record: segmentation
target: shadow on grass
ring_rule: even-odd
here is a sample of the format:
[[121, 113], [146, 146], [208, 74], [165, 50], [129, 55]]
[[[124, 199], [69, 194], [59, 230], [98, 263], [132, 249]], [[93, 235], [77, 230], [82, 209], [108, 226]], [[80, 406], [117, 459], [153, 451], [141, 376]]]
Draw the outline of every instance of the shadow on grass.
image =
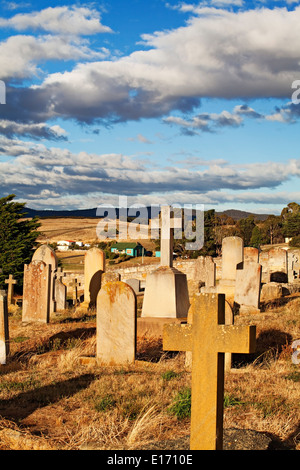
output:
[[81, 390], [87, 388], [95, 378], [94, 374], [85, 374], [80, 376], [45, 386], [21, 393], [16, 397], [5, 400], [0, 400], [0, 416], [3, 418], [15, 421], [17, 423], [25, 418], [38, 409], [57, 402], [63, 398], [72, 396]]
[[25, 363], [35, 354], [42, 354], [46, 353], [50, 351], [61, 349], [69, 349], [74, 346], [76, 346], [76, 342], [85, 340], [95, 335], [96, 333], [96, 327], [90, 327], [88, 328], [77, 328], [73, 330], [58, 333], [42, 340], [33, 345], [28, 345], [24, 344], [22, 348], [11, 356], [9, 358], [10, 362], [17, 361]]
[[256, 364], [270, 363], [270, 361], [275, 361], [284, 350], [292, 341], [292, 337], [290, 334], [277, 329], [269, 329], [261, 332], [258, 336], [256, 340], [256, 349], [255, 353], [249, 354], [232, 354], [232, 361], [233, 367], [241, 367], [247, 364], [253, 363], [255, 361]]

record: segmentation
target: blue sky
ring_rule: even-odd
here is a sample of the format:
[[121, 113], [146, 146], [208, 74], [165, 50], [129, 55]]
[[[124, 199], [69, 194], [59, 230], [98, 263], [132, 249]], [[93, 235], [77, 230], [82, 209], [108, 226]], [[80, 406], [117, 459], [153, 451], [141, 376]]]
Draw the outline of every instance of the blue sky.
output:
[[40, 209], [83, 209], [105, 204], [118, 205], [120, 196], [127, 196], [129, 204], [204, 204], [204, 208], [221, 211], [232, 208], [260, 213], [278, 213], [290, 202], [300, 202], [300, 158], [299, 135], [300, 106], [295, 98], [300, 97], [300, 83], [293, 89], [291, 85], [300, 79], [300, 0], [248, 2], [244, 0], [169, 1], [161, 0], [119, 0], [92, 2], [41, 2], [1, 0], [0, 5], [0, 78], [6, 85], [6, 104], [0, 104], [0, 161], [1, 197], [13, 193], [29, 207]]

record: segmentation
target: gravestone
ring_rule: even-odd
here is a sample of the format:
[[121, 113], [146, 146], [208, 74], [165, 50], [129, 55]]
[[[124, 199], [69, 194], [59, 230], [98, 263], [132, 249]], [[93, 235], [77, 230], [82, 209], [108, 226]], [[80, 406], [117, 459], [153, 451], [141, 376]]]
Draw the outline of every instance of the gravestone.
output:
[[51, 269], [50, 270], [50, 301], [49, 308], [50, 314], [56, 310], [55, 289], [55, 272], [58, 267], [58, 259], [53, 249], [49, 245], [43, 244], [35, 250], [34, 255], [33, 253], [32, 261], [43, 261], [46, 265], [50, 265]]
[[172, 218], [170, 206], [162, 206], [161, 211], [161, 266], [157, 269], [147, 275], [142, 311], [141, 317], [180, 318], [187, 317], [189, 306], [190, 306], [187, 280], [186, 275], [173, 267], [173, 250], [174, 228], [178, 229], [183, 220]]
[[57, 270], [54, 282], [55, 284], [55, 293], [56, 311], [58, 312], [66, 309], [67, 305], [67, 287], [62, 281], [64, 275], [63, 274], [61, 268], [59, 271]]
[[261, 291], [260, 299], [262, 302], [266, 302], [271, 301], [275, 299], [281, 298], [283, 295], [283, 289], [282, 284], [275, 282], [271, 282], [263, 284]]
[[134, 291], [136, 293], [134, 294], [139, 294], [141, 290], [140, 287], [140, 280], [132, 278], [133, 279], [129, 279], [125, 280], [126, 284], [130, 285]]
[[8, 284], [7, 301], [7, 305], [9, 306], [12, 304], [13, 300], [14, 289], [14, 285], [17, 284], [17, 281], [12, 278], [14, 277], [10, 274], [8, 279], [5, 280], [5, 283]]
[[50, 296], [51, 268], [50, 264], [47, 264], [42, 261], [33, 261], [29, 264], [24, 266], [23, 297], [22, 320], [24, 322], [40, 322], [47, 323], [49, 322], [50, 308]]
[[260, 262], [259, 261], [259, 251], [257, 248], [253, 247], [244, 247], [244, 261], [246, 262], [250, 261], [256, 263]]
[[213, 290], [218, 293], [222, 293], [226, 295], [226, 299], [230, 304], [233, 308], [234, 303], [234, 299], [236, 283], [236, 277], [238, 266], [241, 267], [244, 259], [244, 248], [243, 239], [239, 237], [234, 236], [224, 238], [222, 242], [222, 269], [221, 278], [218, 284], [215, 289], [211, 288], [201, 288], [201, 292], [206, 293], [212, 292]]
[[236, 275], [237, 265], [242, 262], [243, 262], [244, 258], [244, 252], [243, 239], [234, 235], [233, 237], [227, 237], [223, 239], [222, 244], [222, 280], [226, 280], [236, 281]]
[[211, 287], [215, 286], [216, 282], [216, 266], [211, 256], [199, 256], [195, 262], [195, 278], [203, 283], [205, 287]]
[[299, 283], [300, 281], [300, 249], [294, 248], [296, 249], [292, 249], [288, 250], [287, 254], [288, 260], [288, 282], [291, 283]]
[[279, 282], [286, 283], [288, 280], [287, 252], [287, 251], [279, 247], [274, 247], [268, 251], [268, 268], [269, 278], [268, 282]]
[[4, 290], [0, 290], [0, 364], [6, 364], [7, 357], [9, 353], [9, 332], [8, 317], [8, 313], [7, 296]]
[[105, 254], [100, 248], [94, 247], [85, 252], [84, 269], [84, 301], [81, 305], [81, 307], [89, 308], [96, 306], [97, 296], [99, 291], [101, 287], [101, 279], [102, 275], [105, 271]]
[[249, 261], [245, 261], [240, 265], [238, 267], [236, 277], [236, 282], [234, 299], [235, 303], [239, 305], [239, 313], [259, 313], [260, 296], [261, 288], [261, 274], [262, 268], [260, 264], [255, 262]]
[[97, 351], [96, 353], [97, 361], [102, 364], [112, 365], [133, 363], [135, 361], [136, 347], [136, 296], [132, 288], [124, 282], [118, 281], [116, 282], [107, 282], [101, 289], [97, 298]]
[[110, 282], [120, 281], [121, 280], [121, 276], [118, 272], [114, 271], [109, 271], [111, 272], [107, 272], [103, 273], [101, 281], [101, 285], [102, 287], [105, 283]]
[[255, 351], [256, 333], [256, 326], [230, 325], [225, 325], [225, 294], [197, 294], [192, 305], [192, 324], [166, 324], [164, 328], [163, 349], [169, 351], [192, 351], [192, 385], [190, 450], [221, 450], [223, 446], [223, 419], [224, 385], [224, 353], [251, 353]]

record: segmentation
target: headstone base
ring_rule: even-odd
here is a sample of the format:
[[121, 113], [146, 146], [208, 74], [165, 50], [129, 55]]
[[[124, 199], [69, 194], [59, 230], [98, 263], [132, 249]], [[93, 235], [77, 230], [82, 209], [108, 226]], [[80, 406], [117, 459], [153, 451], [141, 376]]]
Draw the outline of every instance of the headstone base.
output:
[[186, 318], [187, 316], [190, 304], [189, 297], [187, 279], [186, 275], [174, 268], [162, 266], [147, 276], [142, 313], [142, 317], [182, 318]]

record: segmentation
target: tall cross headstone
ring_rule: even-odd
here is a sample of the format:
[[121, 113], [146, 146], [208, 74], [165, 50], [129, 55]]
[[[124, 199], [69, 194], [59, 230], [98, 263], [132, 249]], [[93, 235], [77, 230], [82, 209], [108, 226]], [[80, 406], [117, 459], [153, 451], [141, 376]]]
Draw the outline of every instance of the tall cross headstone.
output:
[[158, 234], [160, 227], [161, 233], [161, 260], [160, 267], [147, 275], [142, 311], [141, 317], [180, 318], [186, 318], [190, 306], [187, 280], [186, 275], [173, 267], [173, 250], [174, 230], [179, 229], [182, 235], [182, 218], [176, 218], [172, 217], [170, 206], [161, 206], [161, 220], [155, 218], [151, 222], [151, 237]]
[[192, 351], [192, 381], [191, 426], [190, 450], [221, 450], [223, 445], [223, 410], [224, 388], [224, 354], [228, 352], [233, 353], [251, 353], [255, 351], [256, 331], [256, 326], [225, 325], [225, 294], [199, 294], [194, 297], [193, 310], [193, 324], [164, 324], [163, 350]]
[[161, 250], [161, 261], [159, 265], [173, 267], [173, 259], [174, 237], [174, 229], [182, 230], [182, 218], [176, 218], [172, 215], [170, 206], [161, 206], [161, 219], [153, 219], [151, 222], [151, 231], [153, 235], [154, 231], [158, 234], [159, 228], [161, 232], [161, 240], [160, 244]]
[[13, 286], [18, 283], [17, 282], [14, 278], [13, 280], [13, 276], [10, 274], [8, 279], [5, 280], [5, 283], [8, 284], [7, 302], [7, 304], [8, 306], [12, 304], [12, 302], [14, 290]]

